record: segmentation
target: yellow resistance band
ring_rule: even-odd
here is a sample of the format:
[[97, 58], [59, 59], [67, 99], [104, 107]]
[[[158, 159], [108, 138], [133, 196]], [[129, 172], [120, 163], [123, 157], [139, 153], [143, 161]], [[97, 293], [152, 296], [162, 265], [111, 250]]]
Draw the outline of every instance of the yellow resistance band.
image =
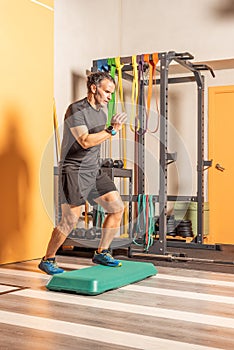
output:
[[[116, 67], [118, 74], [118, 84], [117, 91], [119, 95], [122, 108], [123, 113], [125, 110], [123, 95], [123, 91], [122, 76], [122, 69], [124, 65], [120, 63], [120, 57], [116, 57], [115, 60]], [[116, 97], [116, 101], [118, 96], [118, 94]]]
[[[118, 90], [117, 88], [118, 94], [116, 94], [116, 103], [119, 94], [121, 106], [122, 108], [122, 112], [125, 112], [125, 108], [124, 101], [123, 92], [122, 73], [122, 69], [124, 65], [121, 65], [120, 58], [121, 57], [116, 57], [115, 59], [116, 67], [118, 74]], [[120, 155], [124, 157], [123, 158], [124, 167], [125, 169], [127, 164], [126, 143], [126, 128], [125, 124], [124, 124], [121, 131], [121, 135], [123, 140], [122, 144], [123, 154]]]
[[[120, 57], [116, 57], [115, 59], [116, 67], [118, 74], [118, 85], [116, 97], [116, 104], [117, 102], [118, 94], [119, 96], [122, 109], [122, 112], [125, 112], [124, 98], [123, 93], [122, 72], [122, 69], [124, 65], [122, 65], [120, 61]], [[125, 124], [123, 124], [121, 132], [122, 140], [122, 151], [120, 155], [123, 160], [123, 167], [126, 168], [127, 166], [127, 161], [126, 132], [126, 128]], [[121, 236], [123, 237], [127, 237], [128, 235], [127, 233], [128, 215], [126, 208], [125, 208], [123, 217], [124, 229], [124, 235]], [[127, 187], [126, 180], [124, 177], [123, 182], [123, 191], [125, 195], [127, 192]], [[119, 104], [115, 105], [118, 106], [118, 105]]]
[[[108, 104], [108, 117], [107, 126], [109, 126], [111, 122], [111, 119], [116, 112], [116, 94], [115, 91], [112, 95], [111, 99]], [[110, 69], [110, 71], [109, 73], [115, 81], [116, 64], [115, 66], [115, 58], [108, 58], [108, 65]], [[112, 158], [112, 138], [110, 138], [108, 142], [109, 148], [109, 153], [108, 157]], [[107, 158], [107, 152], [106, 150], [105, 155]]]
[[57, 153], [56, 151], [57, 157], [57, 163], [59, 160], [61, 149], [60, 139], [59, 130], [57, 116], [55, 103], [55, 99], [53, 102], [53, 117], [54, 129], [55, 137], [56, 147]]

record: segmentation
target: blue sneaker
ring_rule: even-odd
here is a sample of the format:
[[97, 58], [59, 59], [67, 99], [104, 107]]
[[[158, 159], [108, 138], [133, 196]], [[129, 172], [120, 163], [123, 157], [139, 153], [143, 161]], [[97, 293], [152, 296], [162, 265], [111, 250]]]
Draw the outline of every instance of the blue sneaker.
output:
[[49, 259], [45, 260], [42, 259], [39, 265], [38, 264], [39, 269], [48, 274], [51, 275], [62, 273], [64, 272], [64, 270], [58, 267], [56, 262], [55, 258], [47, 258]]
[[118, 267], [122, 266], [122, 263], [118, 260], [114, 259], [111, 255], [108, 250], [104, 250], [100, 253], [98, 253], [95, 251], [92, 261], [97, 264], [100, 264], [112, 267]]

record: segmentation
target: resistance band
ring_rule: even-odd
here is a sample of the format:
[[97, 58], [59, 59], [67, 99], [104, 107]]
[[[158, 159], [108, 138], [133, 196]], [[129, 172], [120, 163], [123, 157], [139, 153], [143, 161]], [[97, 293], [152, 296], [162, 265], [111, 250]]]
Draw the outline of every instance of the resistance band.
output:
[[[118, 82], [116, 98], [116, 106], [118, 106], [118, 102], [117, 104], [118, 98], [118, 94], [119, 96], [122, 109], [122, 112], [125, 112], [125, 108], [124, 101], [123, 92], [122, 73], [122, 69], [124, 65], [122, 65], [120, 61], [120, 57], [116, 57], [115, 59], [116, 67], [118, 74]], [[122, 142], [122, 150], [120, 146], [120, 157], [123, 161], [123, 167], [126, 168], [127, 157], [126, 150], [126, 128], [125, 124], [123, 124], [121, 132]]]
[[[138, 70], [138, 85], [140, 86], [138, 98], [138, 104], [139, 102], [138, 110], [138, 114], [136, 117], [138, 121], [139, 128], [134, 131], [139, 135], [143, 135], [146, 133], [148, 124], [146, 118], [146, 126], [147, 127], [143, 128], [143, 123], [141, 124], [142, 119], [143, 117], [144, 119], [145, 111], [145, 102], [144, 104], [145, 97], [144, 90], [145, 86], [144, 77], [144, 55], [139, 55], [137, 56]], [[142, 118], [139, 118], [139, 112], [140, 114], [141, 112]]]
[[[97, 61], [97, 70], [102, 72], [108, 72], [109, 71], [109, 60], [108, 59], [101, 59]], [[84, 219], [85, 219], [85, 228], [88, 229], [89, 226], [89, 216], [88, 216], [88, 212], [89, 212], [89, 205], [88, 202], [86, 201], [86, 203], [85, 203], [85, 216]], [[115, 105], [115, 96], [112, 95], [112, 98], [111, 101], [108, 103], [112, 105], [110, 106], [110, 110], [111, 108], [114, 108]], [[109, 123], [109, 117], [108, 117], [108, 122], [107, 123], [109, 125], [111, 124]], [[111, 152], [111, 144], [110, 144], [110, 153], [113, 153]], [[109, 105], [108, 105], [108, 112], [109, 112]], [[109, 113], [108, 113], [108, 116], [109, 116]]]
[[146, 248], [147, 252], [149, 248], [149, 247], [153, 245], [153, 235], [155, 231], [155, 220], [154, 218], [155, 214], [155, 210], [153, 201], [153, 197], [154, 196], [150, 195], [148, 197], [148, 204], [149, 210], [148, 214], [149, 219], [148, 226], [148, 242]]
[[159, 110], [157, 101], [156, 88], [155, 90], [156, 108], [158, 117], [158, 121], [156, 125], [156, 128], [152, 131], [151, 132], [148, 128], [149, 119], [150, 115], [150, 111], [152, 94], [153, 85], [153, 81], [155, 78], [155, 86], [156, 84], [156, 66], [159, 60], [158, 53], [154, 53], [152, 55], [151, 54], [152, 58], [151, 60], [149, 54], [145, 54], [144, 57], [144, 61], [148, 63], [149, 67], [149, 76], [147, 101], [146, 120], [146, 130], [152, 133], [153, 133], [157, 132], [159, 125]]
[[[111, 58], [107, 59], [101, 59], [97, 61], [97, 70], [103, 72], [109, 72], [110, 70], [110, 74], [115, 80], [115, 60]], [[108, 113], [107, 126], [111, 125], [110, 124], [110, 121], [115, 112], [115, 93], [113, 93], [111, 99], [108, 104]], [[87, 201], [85, 204], [85, 228], [87, 229], [89, 225], [89, 219], [88, 215], [89, 205]], [[110, 139], [109, 141], [109, 156], [111, 159], [112, 155], [112, 144]], [[107, 157], [106, 150], [105, 148], [105, 157]], [[98, 213], [100, 212], [100, 208], [99, 207]]]
[[[124, 66], [120, 61], [120, 57], [116, 57], [115, 60], [116, 67], [118, 74], [118, 84], [116, 98], [116, 108], [118, 108], [118, 102], [117, 104], [118, 96], [119, 95], [122, 111], [123, 112], [125, 112], [124, 98], [123, 93], [122, 70]], [[126, 170], [127, 164], [127, 157], [126, 136], [126, 126], [124, 123], [120, 132], [120, 137], [123, 141], [119, 143], [120, 149], [120, 157], [123, 161], [123, 168], [125, 168]], [[128, 235], [127, 231], [128, 221], [128, 216], [127, 209], [125, 206], [123, 218], [124, 230], [124, 235], [120, 235], [123, 237], [127, 237]], [[123, 180], [123, 193], [126, 194], [127, 192], [127, 180], [125, 177]]]
[[[139, 193], [138, 186], [138, 170], [139, 158], [138, 160], [139, 154], [138, 150], [139, 146], [139, 136], [137, 132], [139, 130], [140, 126], [138, 115], [138, 97], [139, 85], [138, 67], [137, 56], [133, 54], [132, 58], [133, 78], [132, 86], [131, 103], [130, 125], [130, 130], [135, 133], [134, 134], [134, 193]], [[138, 215], [138, 210], [137, 203], [134, 203], [134, 216], [137, 217]]]
[[95, 226], [98, 228], [102, 228], [105, 218], [105, 212], [103, 208], [103, 207], [98, 204], [97, 207], [96, 211], [95, 209], [94, 225]]
[[60, 157], [61, 147], [59, 131], [57, 116], [55, 103], [55, 99], [53, 102], [53, 118], [54, 128], [55, 142], [56, 152], [57, 164], [59, 161]]
[[116, 57], [115, 59], [115, 63], [118, 75], [118, 82], [116, 98], [116, 104], [118, 101], [118, 95], [119, 95], [122, 108], [123, 113], [125, 110], [124, 100], [123, 96], [123, 92], [122, 75], [122, 69], [124, 66], [120, 61], [120, 57]]
[[137, 218], [136, 227], [135, 229], [139, 237], [143, 236], [143, 243], [138, 243], [134, 237], [133, 243], [137, 244], [135, 245], [143, 246], [145, 251], [148, 251], [149, 247], [152, 246], [153, 242], [153, 235], [155, 230], [154, 225], [154, 211], [153, 196], [149, 195], [147, 195], [139, 194], [137, 203], [138, 205], [138, 214]]
[[[111, 120], [112, 116], [116, 113], [115, 96], [115, 91], [112, 95], [111, 99], [108, 104], [108, 118], [107, 125], [108, 127], [111, 123]], [[108, 60], [109, 72], [113, 79], [115, 80], [116, 65], [115, 64], [115, 58], [109, 58]]]
[[[108, 113], [107, 126], [110, 126], [112, 117], [116, 112], [116, 92], [112, 93], [111, 99], [108, 104]], [[109, 73], [115, 81], [116, 64], [115, 66], [115, 58], [108, 58], [107, 62], [108, 62]], [[112, 158], [112, 139], [111, 137], [108, 141], [109, 149], [109, 155], [105, 154], [105, 157], [109, 157]]]
[[132, 90], [131, 103], [131, 109], [130, 124], [130, 128], [132, 132], [135, 132], [135, 127], [132, 125], [136, 125], [137, 130], [139, 130], [139, 120], [136, 120], [136, 116], [138, 112], [137, 103], [138, 105], [138, 67], [136, 57], [136, 55], [133, 55], [132, 58], [133, 76]]

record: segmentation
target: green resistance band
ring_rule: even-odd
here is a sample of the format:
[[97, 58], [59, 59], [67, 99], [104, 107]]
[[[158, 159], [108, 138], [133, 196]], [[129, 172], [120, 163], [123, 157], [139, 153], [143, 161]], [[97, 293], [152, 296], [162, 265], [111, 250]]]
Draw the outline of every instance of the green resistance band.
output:
[[[107, 125], [108, 127], [111, 123], [111, 119], [113, 115], [114, 115], [116, 111], [115, 100], [115, 91], [112, 95], [111, 99], [108, 104], [108, 116]], [[108, 58], [108, 65], [110, 68], [110, 75], [115, 79], [116, 66], [115, 63], [115, 58]]]
[[[143, 246], [145, 251], [148, 251], [149, 247], [153, 245], [153, 236], [155, 228], [154, 227], [154, 211], [153, 196], [149, 194], [148, 199], [148, 231], [147, 233], [145, 232], [144, 239], [143, 243], [138, 243], [134, 237], [133, 242], [133, 243], [139, 246]], [[136, 227], [136, 232], [140, 233], [145, 231], [146, 226], [146, 195], [140, 194], [139, 193], [137, 202], [138, 204], [138, 213]]]

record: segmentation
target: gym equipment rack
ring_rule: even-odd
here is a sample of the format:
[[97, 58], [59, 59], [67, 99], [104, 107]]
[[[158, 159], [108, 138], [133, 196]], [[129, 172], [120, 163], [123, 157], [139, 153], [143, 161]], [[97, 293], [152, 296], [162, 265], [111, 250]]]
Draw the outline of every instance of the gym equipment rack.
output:
[[[202, 64], [194, 64], [189, 61], [195, 58], [189, 52], [178, 53], [173, 51], [158, 53], [159, 62], [160, 64], [157, 70], [159, 77], [153, 81], [153, 84], [158, 84], [160, 88], [160, 141], [159, 160], [160, 164], [159, 171], [159, 195], [153, 195], [153, 203], [159, 202], [159, 238], [154, 240], [153, 244], [149, 249], [149, 253], [167, 255], [167, 247], [175, 247], [207, 249], [219, 249], [218, 245], [204, 244], [203, 220], [204, 222], [204, 167], [209, 168], [212, 164], [212, 160], [204, 160], [204, 76], [201, 75], [201, 71], [210, 71], [211, 75], [215, 77], [213, 70], [208, 65]], [[176, 159], [176, 153], [167, 153], [168, 133], [168, 84], [190, 83], [194, 81], [197, 85], [197, 182], [197, 196], [174, 196], [168, 195], [167, 184], [167, 175], [168, 165]], [[178, 201], [197, 202], [197, 235], [194, 241], [189, 243], [167, 240], [167, 202], [173, 202]], [[139, 118], [141, 127], [138, 137], [138, 171], [137, 175], [138, 187], [138, 193], [145, 194], [145, 159], [144, 155], [145, 151], [145, 133], [140, 131], [144, 130], [144, 119], [143, 110], [144, 106], [143, 89], [146, 82], [141, 80], [139, 83], [139, 105], [143, 107], [139, 109]], [[133, 81], [133, 76], [129, 73], [133, 70], [132, 63], [132, 56], [127, 57], [120, 57], [120, 63], [123, 64], [122, 73], [122, 78], [128, 81]], [[182, 66], [191, 73], [189, 76], [169, 77], [169, 66], [173, 61]], [[128, 200], [137, 201], [137, 194], [130, 197], [126, 195], [122, 195], [123, 200]], [[98, 64], [101, 60], [93, 60], [92, 72], [98, 71]], [[149, 58], [152, 59], [152, 53]]]

